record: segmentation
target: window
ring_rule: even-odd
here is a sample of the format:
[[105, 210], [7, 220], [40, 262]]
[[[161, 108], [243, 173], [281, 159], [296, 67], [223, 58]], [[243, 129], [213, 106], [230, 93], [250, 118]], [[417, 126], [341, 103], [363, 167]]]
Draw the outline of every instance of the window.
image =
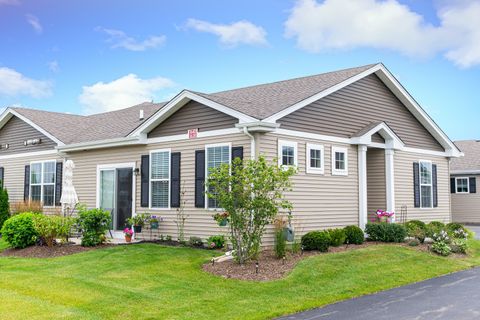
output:
[[348, 175], [348, 152], [347, 148], [339, 147], [333, 147], [332, 145], [332, 175]]
[[307, 143], [306, 154], [306, 169], [307, 173], [311, 173], [322, 174], [324, 173], [324, 149], [323, 145], [319, 145], [311, 144]]
[[432, 163], [429, 161], [419, 161], [420, 171], [420, 208], [433, 208], [432, 175]]
[[[206, 175], [207, 179], [211, 169], [216, 168], [224, 164], [230, 164], [230, 156], [231, 152], [230, 148], [230, 144], [224, 145], [210, 145], [206, 146], [206, 171], [207, 169]], [[211, 198], [207, 198], [207, 208], [219, 208], [216, 200]], [[209, 190], [209, 192], [213, 192], [213, 190]]]
[[44, 162], [35, 162], [30, 164], [30, 199], [33, 201], [39, 201], [43, 203], [43, 205], [47, 207], [55, 205], [55, 193], [56, 171], [56, 161], [46, 161]]
[[157, 150], [151, 152], [150, 157], [150, 208], [164, 208], [168, 209], [170, 206], [169, 198], [170, 200], [170, 150]]
[[456, 193], [469, 193], [469, 178], [467, 177], [460, 177], [456, 178]]
[[278, 157], [279, 165], [282, 166], [297, 166], [297, 143], [295, 142], [285, 141], [279, 140], [278, 143]]

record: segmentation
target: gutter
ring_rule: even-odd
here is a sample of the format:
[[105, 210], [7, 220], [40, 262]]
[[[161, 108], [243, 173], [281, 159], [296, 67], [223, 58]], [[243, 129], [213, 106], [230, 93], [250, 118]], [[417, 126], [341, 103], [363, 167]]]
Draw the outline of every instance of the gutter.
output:
[[256, 141], [255, 136], [251, 133], [261, 133], [272, 132], [276, 130], [280, 125], [276, 123], [265, 122], [259, 121], [254, 122], [236, 124], [236, 128], [243, 129], [243, 133], [249, 137], [251, 141], [251, 145], [250, 148], [251, 152], [250, 158], [255, 161], [256, 157]]

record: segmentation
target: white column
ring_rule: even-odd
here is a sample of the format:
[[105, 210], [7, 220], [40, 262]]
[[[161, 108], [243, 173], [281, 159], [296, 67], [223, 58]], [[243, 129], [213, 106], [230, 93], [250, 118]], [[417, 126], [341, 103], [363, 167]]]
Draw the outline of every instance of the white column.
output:
[[359, 226], [363, 231], [367, 222], [367, 145], [358, 145], [358, 168], [359, 190]]
[[394, 169], [394, 150], [390, 149], [385, 149], [385, 167], [386, 189], [386, 206], [388, 207], [385, 209], [389, 212], [395, 211], [395, 202]]

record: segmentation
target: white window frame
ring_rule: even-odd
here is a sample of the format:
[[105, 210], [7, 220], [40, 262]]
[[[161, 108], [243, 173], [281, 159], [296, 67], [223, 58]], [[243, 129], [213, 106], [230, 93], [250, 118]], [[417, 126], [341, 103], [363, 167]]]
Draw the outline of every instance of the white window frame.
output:
[[[324, 169], [325, 165], [324, 158], [325, 160], [324, 151], [324, 147], [323, 145], [308, 143], [306, 145], [306, 171], [307, 173], [318, 174], [324, 174]], [[311, 150], [319, 150], [321, 153], [320, 158], [321, 166], [319, 167], [311, 167]]]
[[[171, 208], [171, 200], [170, 202], [171, 196], [171, 151], [170, 147], [165, 149], [161, 149], [151, 150], [149, 154], [149, 209], [154, 210], [170, 210]], [[161, 153], [164, 152], [168, 152], [168, 179], [152, 179], [152, 154], [157, 153]], [[168, 181], [168, 203], [167, 207], [153, 207], [152, 204], [152, 182], [156, 182], [154, 181]]]
[[[419, 185], [420, 191], [419, 189], [420, 197], [420, 208], [423, 209], [432, 209], [434, 204], [433, 203], [433, 165], [432, 161], [428, 160], [419, 160]], [[431, 175], [430, 173], [431, 180], [430, 184], [423, 184], [422, 182], [421, 169], [421, 164], [423, 163], [428, 163], [430, 166]], [[427, 207], [423, 206], [422, 201], [422, 186], [430, 186], [431, 193], [430, 196], [430, 200], [431, 206]]]
[[282, 150], [284, 146], [289, 147], [293, 147], [294, 149], [294, 163], [293, 167], [296, 168], [298, 167], [298, 143], [293, 141], [282, 140], [278, 140], [278, 165], [285, 169], [293, 166], [287, 165], [283, 165], [283, 154]]
[[[468, 194], [470, 193], [469, 184], [469, 177], [455, 177], [455, 193], [458, 194]], [[467, 181], [467, 191], [465, 192], [459, 192], [458, 189], [458, 180], [460, 180], [461, 179], [466, 179]]]
[[[338, 175], [347, 176], [348, 174], [348, 148], [344, 147], [334, 146], [332, 146], [331, 151], [331, 162], [332, 168], [331, 166], [332, 175]], [[345, 158], [345, 169], [336, 169], [336, 160], [335, 162], [336, 157], [335, 156], [337, 152], [340, 153], [344, 153], [345, 155], [344, 160]]]
[[[41, 188], [41, 198], [40, 202], [41, 202], [43, 207], [48, 208], [53, 208], [55, 207], [56, 199], [55, 197], [56, 193], [56, 183], [57, 179], [56, 170], [57, 161], [56, 159], [52, 159], [50, 160], [34, 161], [30, 162], [29, 191], [29, 199], [32, 200], [32, 186], [40, 186]], [[53, 162], [54, 164], [54, 182], [52, 183], [44, 183], [43, 180], [44, 168], [44, 164], [48, 162]], [[47, 206], [43, 205], [44, 201], [44, 185], [52, 185], [53, 183], [53, 205], [51, 206]], [[38, 183], [32, 184], [32, 171], [31, 169], [33, 164], [41, 164], [40, 183]]]
[[[228, 147], [228, 163], [230, 166], [231, 162], [232, 144], [231, 142], [227, 143], [209, 144], [205, 145], [205, 181], [209, 180], [208, 179], [208, 150], [209, 148], [222, 147]], [[214, 210], [214, 211], [218, 210], [222, 210], [222, 208], [210, 208], [208, 205], [208, 201], [209, 199], [207, 193], [207, 186], [205, 182], [205, 209], [210, 210]], [[231, 166], [230, 168], [230, 173], [231, 171]]]

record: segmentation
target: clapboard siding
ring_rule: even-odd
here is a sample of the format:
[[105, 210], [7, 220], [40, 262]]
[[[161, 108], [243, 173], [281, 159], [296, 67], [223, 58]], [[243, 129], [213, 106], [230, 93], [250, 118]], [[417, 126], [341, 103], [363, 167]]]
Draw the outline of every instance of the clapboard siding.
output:
[[[0, 143], [1, 147], [0, 152], [0, 156], [5, 155], [40, 151], [52, 149], [56, 146], [56, 143], [34, 128], [16, 116], [13, 116], [0, 130]], [[25, 146], [24, 141], [29, 139], [41, 139], [41, 143], [36, 145]], [[9, 148], [5, 149], [5, 144], [9, 144]]]
[[480, 223], [480, 195], [478, 187], [478, 184], [480, 180], [480, 175], [457, 175], [460, 177], [476, 177], [477, 187], [477, 193], [459, 194], [455, 193], [451, 194], [452, 208], [452, 218], [454, 222], [469, 223]]
[[368, 148], [367, 155], [367, 193], [368, 215], [369, 219], [374, 217], [375, 212], [379, 209], [386, 210], [386, 191], [385, 168], [385, 151], [382, 149]]
[[190, 129], [197, 129], [200, 131], [207, 131], [228, 128], [233, 128], [238, 121], [237, 119], [214, 109], [203, 105], [195, 101], [191, 101], [184, 106], [151, 131], [148, 135], [149, 138], [181, 134], [185, 134]]
[[370, 75], [348, 86], [313, 103], [278, 120], [282, 128], [294, 130], [341, 137], [350, 137], [372, 122], [383, 121], [387, 123], [403, 141], [407, 147], [419, 148], [439, 151], [443, 151], [442, 147], [422, 125], [380, 80], [376, 75]]

